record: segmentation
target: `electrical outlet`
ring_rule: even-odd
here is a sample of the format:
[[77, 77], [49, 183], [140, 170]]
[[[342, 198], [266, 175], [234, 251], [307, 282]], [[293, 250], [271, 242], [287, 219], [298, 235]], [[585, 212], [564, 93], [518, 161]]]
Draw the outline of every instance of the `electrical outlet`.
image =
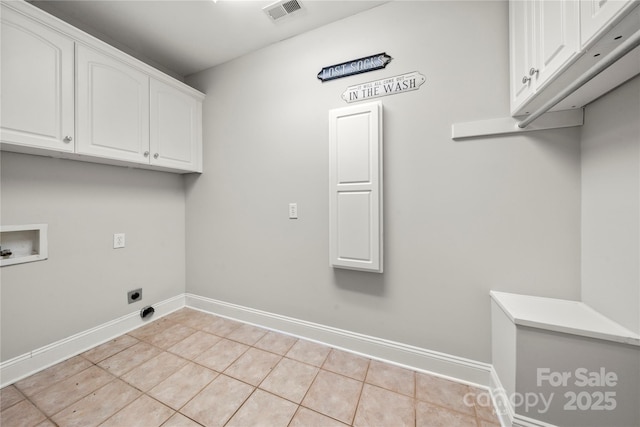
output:
[[138, 288], [127, 293], [128, 302], [129, 304], [134, 303], [141, 300], [142, 298], [142, 288]]
[[290, 203], [289, 206], [289, 219], [297, 219], [298, 217], [298, 208], [297, 203]]
[[125, 246], [125, 234], [123, 233], [117, 233], [113, 235], [113, 248], [115, 249], [120, 248], [124, 248]]

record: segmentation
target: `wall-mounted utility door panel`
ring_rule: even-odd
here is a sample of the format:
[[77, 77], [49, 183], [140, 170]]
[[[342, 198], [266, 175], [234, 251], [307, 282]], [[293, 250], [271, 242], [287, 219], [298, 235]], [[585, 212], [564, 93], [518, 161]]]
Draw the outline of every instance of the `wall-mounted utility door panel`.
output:
[[149, 164], [149, 76], [123, 62], [80, 44], [77, 48], [77, 110], [78, 124], [77, 153]]
[[66, 152], [74, 152], [74, 43], [71, 39], [8, 8], [2, 4], [1, 43], [1, 102], [0, 133], [2, 142]]
[[382, 159], [382, 102], [375, 102], [331, 110], [329, 114], [330, 152], [330, 264], [335, 267], [377, 272], [383, 272]]

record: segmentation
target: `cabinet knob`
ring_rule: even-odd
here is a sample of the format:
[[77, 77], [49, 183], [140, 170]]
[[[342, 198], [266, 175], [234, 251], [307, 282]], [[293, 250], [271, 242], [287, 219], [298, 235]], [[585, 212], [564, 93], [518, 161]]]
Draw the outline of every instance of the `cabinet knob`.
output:
[[539, 72], [539, 70], [534, 68], [531, 68], [529, 71], [529, 75], [532, 76], [533, 76]]
[[150, 153], [148, 152], [150, 151], [145, 151], [144, 153], [144, 157], [148, 157]]
[[153, 159], [157, 159], [159, 157], [159, 153], [155, 153], [153, 157], [155, 158]]
[[524, 76], [522, 79], [522, 83], [526, 85], [531, 79], [530, 77]]
[[66, 136], [63, 138], [63, 142], [65, 143], [69, 143], [74, 139], [70, 136]]

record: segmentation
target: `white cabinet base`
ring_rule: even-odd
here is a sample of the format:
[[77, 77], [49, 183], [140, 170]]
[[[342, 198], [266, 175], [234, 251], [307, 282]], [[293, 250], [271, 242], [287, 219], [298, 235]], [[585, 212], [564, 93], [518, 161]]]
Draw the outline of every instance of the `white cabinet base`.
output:
[[492, 363], [505, 393], [499, 399], [501, 408], [510, 414], [515, 425], [577, 425], [587, 427], [640, 425], [637, 397], [640, 393], [640, 336], [612, 321], [582, 302], [513, 294], [491, 291], [492, 345]]

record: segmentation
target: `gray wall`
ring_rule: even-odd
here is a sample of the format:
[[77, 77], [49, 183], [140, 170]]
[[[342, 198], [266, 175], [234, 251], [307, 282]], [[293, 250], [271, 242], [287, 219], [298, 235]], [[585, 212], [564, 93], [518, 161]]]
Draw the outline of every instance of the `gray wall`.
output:
[[[195, 294], [490, 363], [490, 289], [551, 297], [580, 299], [580, 130], [575, 128], [461, 142], [450, 140], [451, 123], [508, 116], [508, 10], [506, 2], [413, 2], [396, 1], [275, 45], [190, 77], [188, 82], [208, 94], [204, 106], [204, 175], [186, 178], [187, 222], [187, 291]], [[347, 86], [419, 70], [427, 79], [419, 91], [382, 98], [384, 109], [385, 273], [380, 274], [330, 269], [328, 257], [328, 109], [346, 106], [340, 96]], [[315, 77], [322, 66], [385, 51], [395, 59], [383, 70], [321, 84]], [[288, 202], [298, 202], [299, 220], [287, 219]]]
[[635, 78], [587, 107], [585, 115], [585, 124], [582, 129], [582, 296], [584, 301], [599, 311], [636, 333], [640, 333], [640, 76]]
[[[49, 259], [44, 261], [1, 267], [1, 311], [2, 361], [9, 359], [139, 310], [144, 305], [154, 303], [183, 293], [185, 289], [185, 204], [183, 178], [179, 175], [3, 152], [1, 156], [1, 225], [44, 223], [49, 224]], [[138, 287], [143, 287], [143, 301], [128, 306], [125, 292]], [[113, 250], [113, 233], [126, 232], [126, 248]]]

